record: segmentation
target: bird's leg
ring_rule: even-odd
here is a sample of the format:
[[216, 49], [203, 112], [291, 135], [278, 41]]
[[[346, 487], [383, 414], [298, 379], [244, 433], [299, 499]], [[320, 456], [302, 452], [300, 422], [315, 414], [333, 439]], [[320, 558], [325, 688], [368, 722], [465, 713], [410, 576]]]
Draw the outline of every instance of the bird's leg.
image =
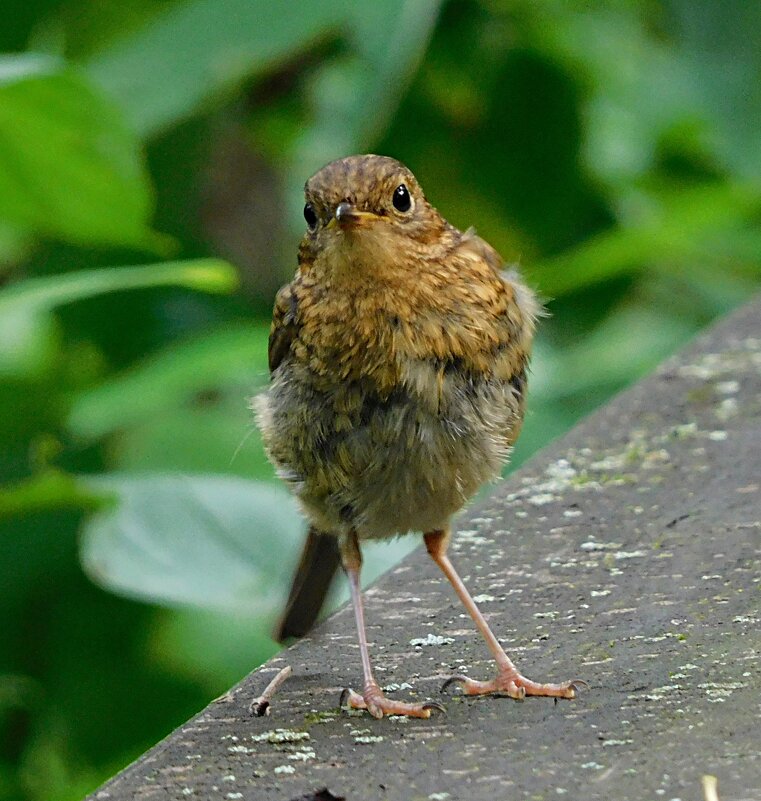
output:
[[434, 709], [444, 710], [442, 706], [434, 703], [414, 704], [395, 701], [385, 696], [373, 675], [369, 655], [365, 628], [360, 579], [362, 560], [356, 533], [352, 531], [348, 536], [342, 537], [339, 543], [343, 567], [349, 580], [352, 603], [355, 615], [359, 643], [364, 677], [364, 689], [361, 695], [350, 689], [344, 690], [341, 699], [341, 705], [356, 709], [365, 709], [373, 716], [380, 719], [385, 715], [401, 715], [424, 718], [429, 718]]
[[491, 630], [486, 620], [454, 568], [446, 553], [450, 537], [449, 530], [440, 530], [424, 534], [425, 543], [429, 554], [445, 575], [454, 588], [457, 594], [483, 636], [497, 663], [497, 677], [490, 681], [477, 681], [462, 675], [452, 677], [443, 685], [442, 690], [455, 682], [461, 683], [463, 693], [467, 695], [477, 695], [493, 693], [505, 694], [513, 698], [521, 699], [528, 695], [547, 696], [558, 698], [574, 698], [579, 687], [585, 684], [580, 681], [572, 681], [559, 684], [541, 684], [530, 680], [521, 675]]

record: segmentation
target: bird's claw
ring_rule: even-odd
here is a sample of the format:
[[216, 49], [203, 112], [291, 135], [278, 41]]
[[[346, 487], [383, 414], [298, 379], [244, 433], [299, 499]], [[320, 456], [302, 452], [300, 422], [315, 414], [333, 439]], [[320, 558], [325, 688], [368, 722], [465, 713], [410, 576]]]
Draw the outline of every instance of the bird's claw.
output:
[[468, 680], [468, 677], [460, 674], [449, 677], [440, 688], [440, 692], [443, 694], [453, 685], [459, 683], [465, 684]]
[[437, 702], [414, 703], [407, 703], [387, 698], [377, 685], [366, 688], [362, 695], [347, 687], [343, 690], [340, 697], [339, 706], [345, 710], [366, 710], [374, 717], [379, 719], [387, 715], [397, 715], [410, 717], [429, 718], [434, 711], [446, 714], [445, 708]]
[[339, 708], [344, 709], [350, 708], [347, 703], [349, 699], [350, 695], [353, 691], [347, 687], [342, 690], [339, 700]]
[[540, 684], [527, 679], [516, 671], [503, 670], [499, 672], [496, 678], [490, 681], [478, 681], [461, 674], [455, 675], [446, 680], [440, 689], [442, 693], [454, 684], [460, 684], [461, 695], [505, 695], [516, 700], [522, 700], [527, 696], [543, 696], [557, 698], [574, 699], [580, 689], [588, 689], [588, 685], [585, 681], [578, 679], [558, 684]]

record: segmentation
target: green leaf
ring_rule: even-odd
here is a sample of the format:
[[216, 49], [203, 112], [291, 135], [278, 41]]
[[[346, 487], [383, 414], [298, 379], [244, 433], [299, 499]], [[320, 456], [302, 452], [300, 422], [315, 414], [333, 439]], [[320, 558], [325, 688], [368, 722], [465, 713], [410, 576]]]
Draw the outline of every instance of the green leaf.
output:
[[761, 52], [758, 41], [758, 33], [761, 28], [761, 6], [757, 3], [735, 3], [730, 7], [705, 0], [674, 0], [669, 4], [677, 35], [676, 47], [700, 102], [701, 110], [714, 129], [712, 144], [717, 154], [735, 175], [761, 182], [761, 149], [758, 145], [761, 126], [761, 85], [757, 78], [761, 71]]
[[243, 398], [267, 379], [267, 349], [269, 325], [260, 325], [225, 329], [172, 346], [128, 372], [83, 393], [74, 402], [68, 420], [68, 428], [80, 437], [96, 438], [186, 404], [202, 393], [233, 384], [241, 386], [241, 407], [245, 406]]
[[31, 279], [14, 284], [0, 291], [0, 315], [11, 311], [48, 311], [56, 306], [110, 292], [174, 285], [213, 293], [225, 293], [237, 288], [237, 273], [228, 263], [218, 259], [210, 258], [186, 261], [168, 262], [155, 264], [104, 268]]
[[11, 709], [31, 709], [43, 703], [44, 692], [38, 681], [28, 675], [3, 673], [0, 677], [0, 715], [5, 715]]
[[27, 376], [39, 374], [51, 365], [57, 351], [58, 339], [55, 323], [51, 316], [20, 309], [5, 307], [0, 298], [0, 377], [11, 376]]
[[247, 614], [232, 614], [194, 609], [161, 610], [155, 617], [149, 644], [151, 663], [160, 666], [171, 675], [183, 677], [208, 687], [208, 694], [219, 695], [220, 688], [233, 686], [256, 665], [261, 664], [279, 651], [281, 646], [272, 639], [274, 619], [272, 615], [254, 616]]
[[94, 81], [119, 102], [138, 131], [145, 137], [189, 116], [221, 89], [232, 87], [245, 78], [269, 70], [293, 58], [294, 53], [328, 34], [345, 14], [342, 2], [272, 3], [267, 0], [197, 0], [176, 5], [154, 19], [143, 29], [93, 59], [86, 69]]
[[151, 187], [136, 138], [126, 127], [118, 110], [94, 91], [85, 78], [55, 59], [27, 54], [0, 57], [0, 187], [0, 219], [22, 231], [81, 244], [113, 245], [155, 249], [162, 241], [148, 226], [153, 204]]
[[94, 581], [118, 593], [166, 605], [189, 605], [204, 608], [262, 614], [281, 605], [299, 551], [304, 526], [292, 497], [280, 486], [216, 476], [148, 474], [141, 476], [113, 476], [82, 479], [92, 491], [116, 495], [118, 502], [114, 507], [95, 513], [82, 530], [81, 557], [84, 569]]
[[162, 471], [200, 473], [218, 473], [238, 475], [249, 479], [274, 480], [274, 469], [265, 456], [260, 436], [247, 400], [251, 393], [242, 388], [237, 394], [230, 392], [212, 405], [196, 404], [159, 412], [123, 430], [109, 442], [111, 456], [118, 469], [126, 471]]
[[348, 20], [348, 34], [354, 50], [347, 58], [327, 65], [313, 88], [316, 122], [305, 133], [303, 157], [316, 150], [312, 158], [319, 161], [352, 151], [377, 139], [385, 128], [424, 53], [437, 18], [440, 0], [389, 0], [389, 2], [356, 4]]
[[330, 35], [345, 35], [352, 50], [346, 59], [332, 60], [314, 84], [315, 122], [306, 133], [299, 156], [299, 183], [303, 182], [304, 159], [312, 170], [316, 163], [354, 149], [378, 136], [395, 108], [424, 51], [438, 14], [440, 0], [394, 0], [382, 3], [347, 3], [337, 0], [303, 3], [272, 3], [265, 0], [196, 0], [173, 7], [158, 15], [141, 30], [93, 58], [87, 65], [88, 74], [124, 108], [138, 131], [145, 136], [153, 135], [198, 111], [214, 97], [253, 76], [261, 75], [293, 60], [296, 54]]
[[53, 354], [53, 333], [50, 311], [57, 306], [106, 293], [131, 289], [164, 286], [181, 286], [200, 291], [219, 293], [229, 292], [237, 286], [237, 274], [228, 263], [216, 259], [202, 259], [190, 261], [172, 262], [150, 265], [106, 268], [31, 279], [14, 284], [0, 290], [0, 374], [28, 374], [43, 368]]
[[761, 264], [761, 250], [758, 239], [749, 240], [745, 235], [747, 225], [755, 226], [755, 217], [761, 210], [761, 190], [752, 186], [723, 183], [674, 190], [637, 198], [639, 207], [627, 222], [627, 227], [616, 228], [598, 235], [561, 254], [532, 267], [528, 272], [532, 281], [544, 295], [556, 297], [623, 274], [638, 272], [645, 268], [653, 272], [671, 273], [694, 269], [709, 251], [713, 263], [707, 269], [715, 269], [717, 257], [732, 263], [740, 256], [748, 260], [757, 271]]
[[605, 389], [616, 390], [649, 372], [695, 333], [695, 322], [668, 316], [662, 308], [629, 302], [614, 310], [578, 344], [555, 349], [541, 339], [535, 348], [530, 385], [532, 400], [538, 403], [561, 403], [569, 398], [579, 399]]
[[30, 514], [49, 510], [68, 509], [95, 509], [100, 503], [99, 496], [89, 491], [76, 478], [52, 469], [48, 469], [37, 476], [9, 486], [0, 487], [0, 518]]
[[21, 229], [16, 226], [11, 225], [7, 220], [0, 220], [0, 281], [4, 278], [6, 273], [10, 272], [11, 265], [18, 263], [22, 260], [29, 245], [29, 236], [23, 233]]
[[[85, 571], [97, 583], [119, 594], [168, 606], [188, 606], [220, 612], [260, 617], [271, 616], [281, 611], [301, 548], [306, 526], [291, 495], [281, 486], [233, 477], [150, 473], [84, 477], [80, 479], [90, 491], [118, 499], [116, 504], [99, 510], [83, 526], [79, 553]], [[369, 584], [421, 543], [419, 537], [412, 536], [371, 544], [364, 550], [363, 585]], [[346, 587], [340, 584], [330, 606], [347, 598]]]

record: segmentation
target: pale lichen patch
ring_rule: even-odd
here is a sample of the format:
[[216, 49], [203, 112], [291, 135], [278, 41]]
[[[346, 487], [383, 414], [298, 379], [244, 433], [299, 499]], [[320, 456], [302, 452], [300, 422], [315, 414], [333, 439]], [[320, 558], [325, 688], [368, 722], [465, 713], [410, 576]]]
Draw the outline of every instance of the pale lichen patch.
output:
[[551, 503], [556, 500], [556, 496], [551, 493], [537, 493], [536, 495], [530, 496], [526, 499], [528, 503], [537, 506], [545, 505], [546, 504]]
[[426, 646], [434, 646], [447, 645], [455, 642], [454, 638], [429, 633], [425, 638], [414, 638], [409, 641], [409, 644], [417, 648], [420, 648]]
[[303, 751], [297, 751], [288, 755], [288, 759], [294, 761], [303, 761], [305, 762], [316, 758], [316, 752], [312, 750], [307, 750]]
[[739, 413], [739, 406], [736, 398], [731, 397], [723, 399], [715, 411], [715, 415], [720, 421], [725, 422]]
[[254, 753], [254, 750], [247, 747], [243, 745], [236, 745], [228, 748], [229, 753], [236, 753], [247, 754]]
[[476, 530], [470, 530], [465, 529], [457, 531], [457, 532], [454, 544], [459, 544], [482, 545], [491, 541], [482, 535]]
[[268, 742], [274, 744], [293, 743], [312, 739], [310, 733], [303, 731], [298, 731], [287, 729], [275, 729], [251, 736], [251, 742]]
[[621, 560], [637, 558], [648, 556], [647, 552], [643, 550], [635, 550], [633, 551], [617, 551], [614, 555], [615, 560]]
[[392, 682], [382, 687], [383, 692], [395, 692], [393, 691], [412, 689], [412, 685], [407, 682], [398, 683], [396, 682]]

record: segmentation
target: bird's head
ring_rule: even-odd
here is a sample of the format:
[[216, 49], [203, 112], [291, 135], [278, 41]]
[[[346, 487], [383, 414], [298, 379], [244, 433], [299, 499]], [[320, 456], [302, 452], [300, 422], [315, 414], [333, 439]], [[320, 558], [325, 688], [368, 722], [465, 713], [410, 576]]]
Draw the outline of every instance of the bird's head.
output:
[[334, 271], [371, 269], [375, 271], [399, 261], [407, 254], [419, 257], [426, 248], [434, 248], [445, 234], [453, 230], [427, 201], [414, 175], [404, 165], [392, 158], [374, 155], [361, 155], [335, 160], [322, 169], [306, 182], [304, 216], [308, 228], [301, 246], [312, 259], [325, 259]]

